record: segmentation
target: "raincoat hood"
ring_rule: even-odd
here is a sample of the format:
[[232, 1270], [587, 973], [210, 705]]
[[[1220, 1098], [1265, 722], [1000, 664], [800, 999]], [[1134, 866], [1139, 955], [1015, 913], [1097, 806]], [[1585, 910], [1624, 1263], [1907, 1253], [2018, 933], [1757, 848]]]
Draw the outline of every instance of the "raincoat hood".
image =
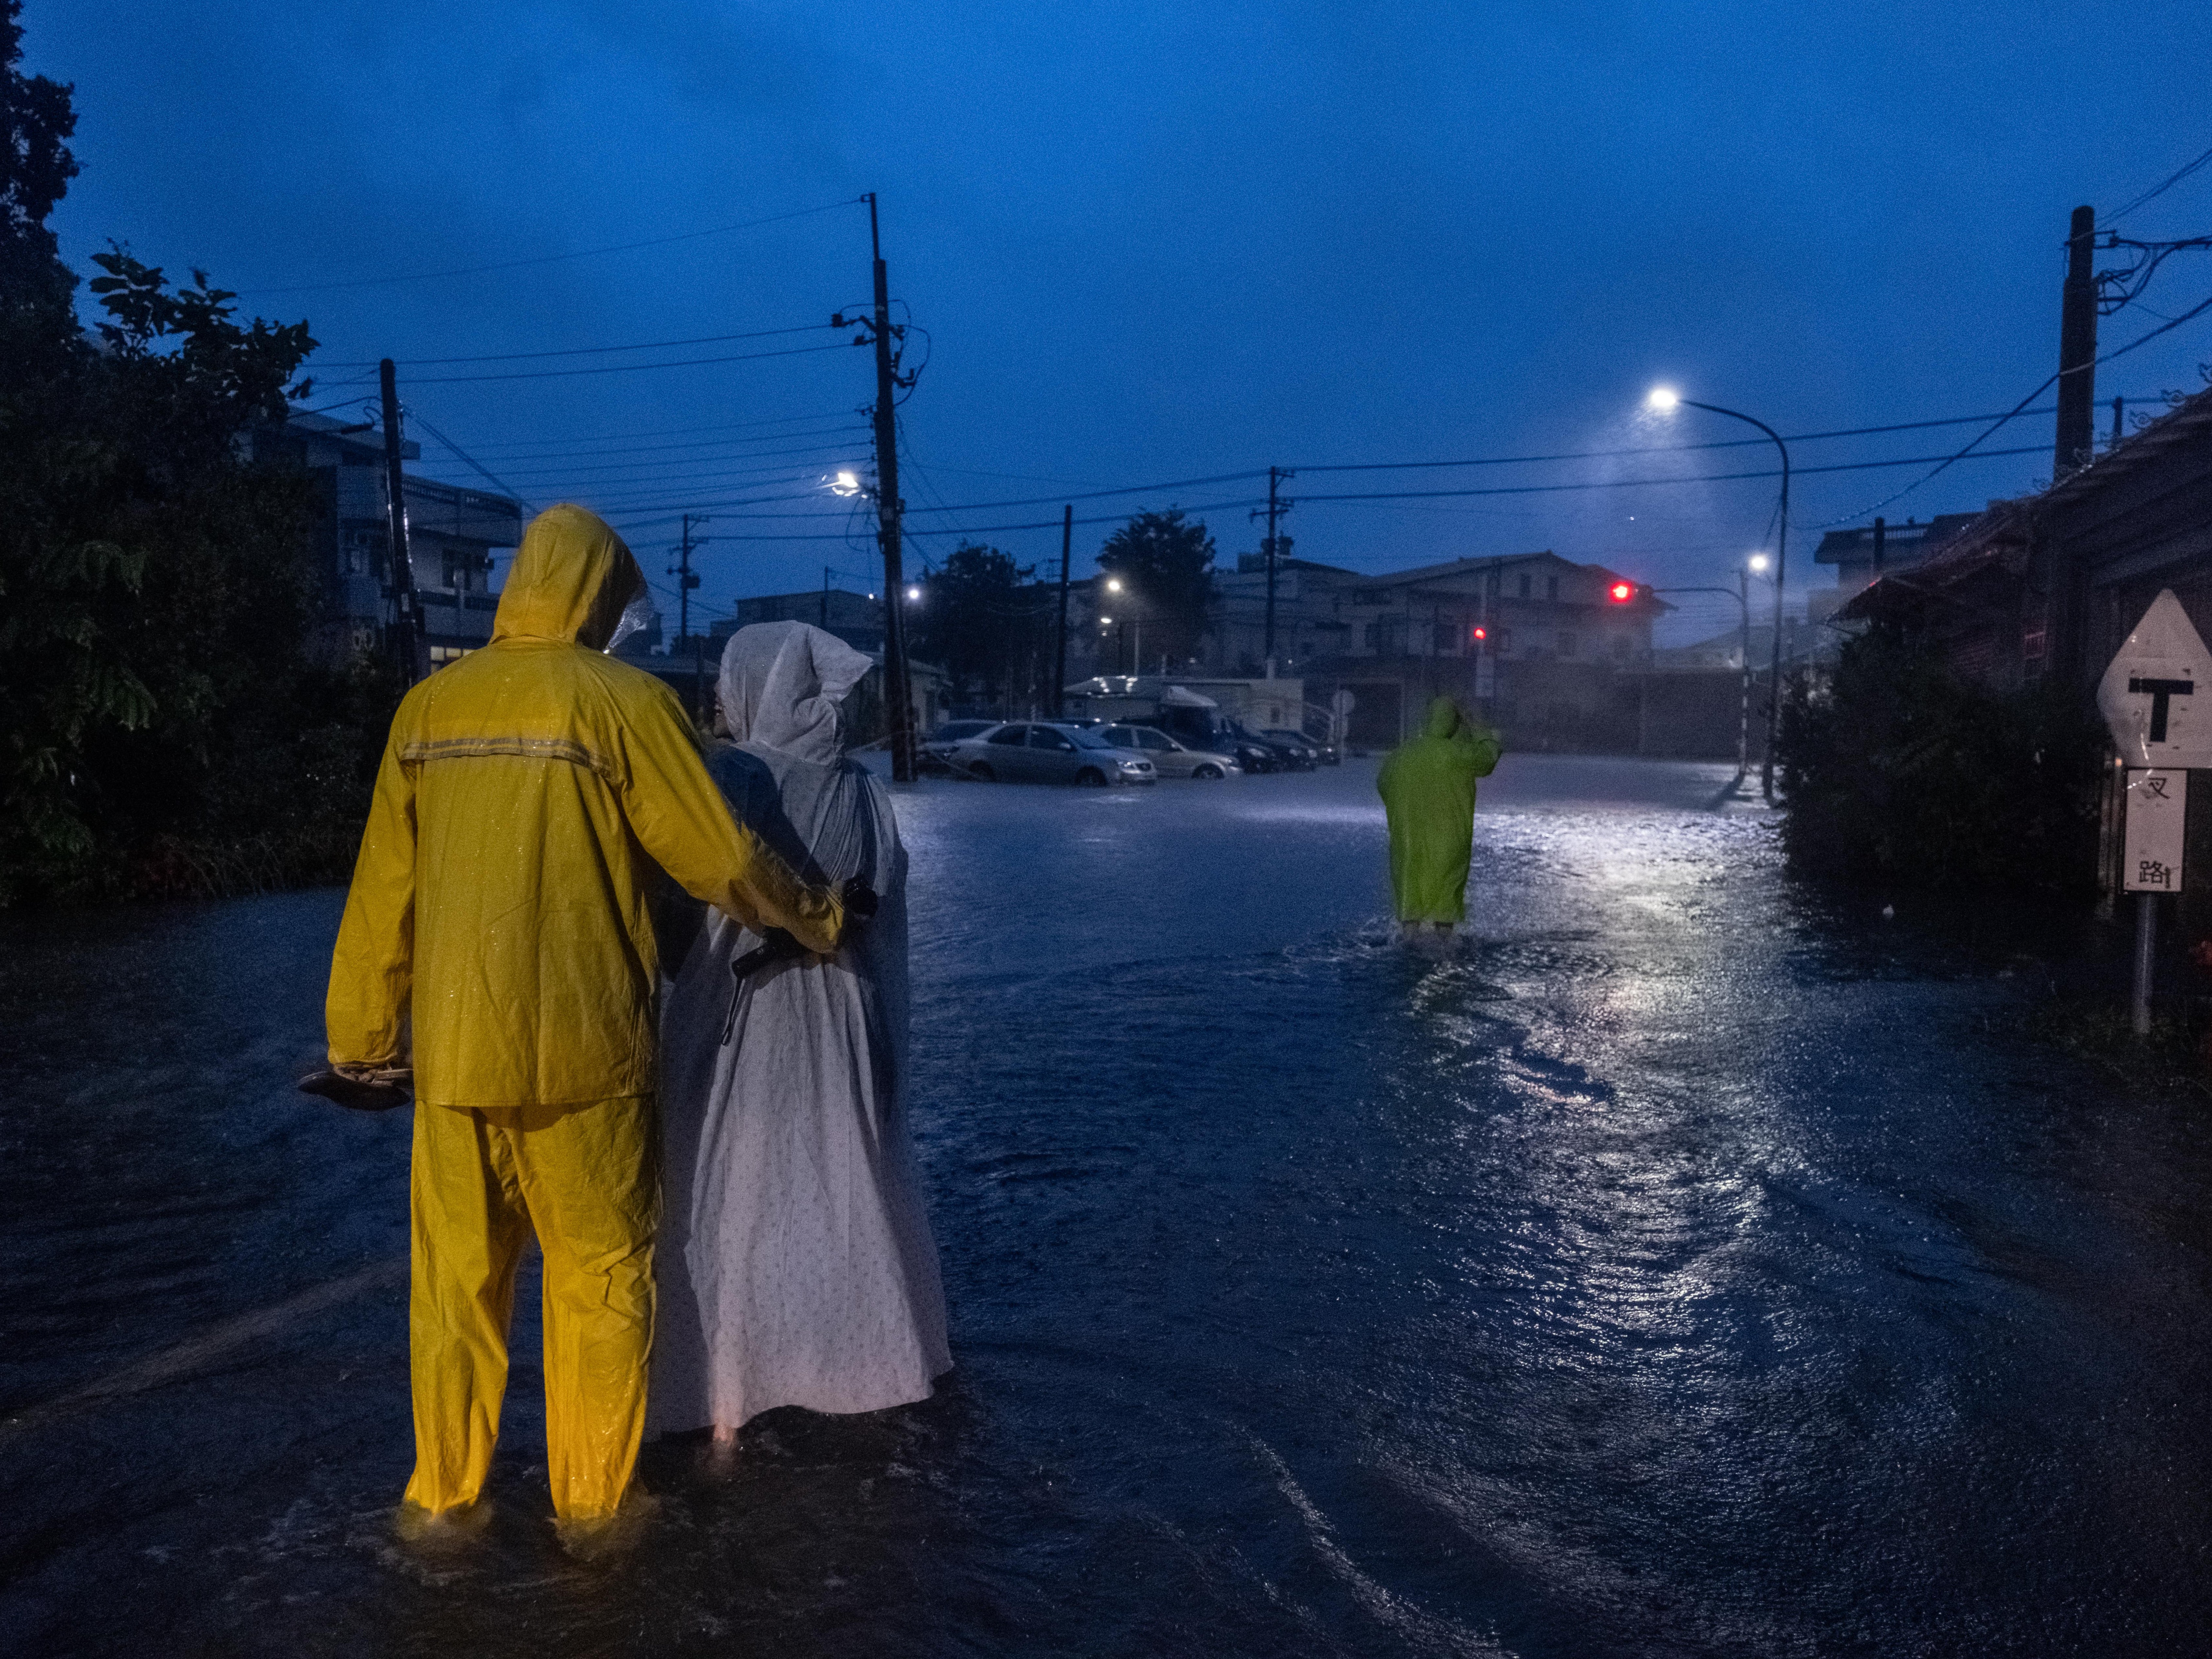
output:
[[823, 630], [802, 623], [784, 621], [754, 624], [738, 630], [729, 640], [722, 656], [718, 688], [723, 717], [731, 738], [739, 744], [774, 750], [821, 765], [835, 765], [840, 755], [839, 706], [872, 665], [872, 659]]
[[1432, 699], [1429, 706], [1425, 724], [1425, 735], [1432, 738], [1449, 738], [1459, 730], [1462, 723], [1462, 716], [1455, 703], [1449, 697], [1439, 696]]
[[501, 597], [492, 636], [494, 642], [520, 637], [572, 641], [595, 651], [605, 648], [626, 607], [646, 589], [644, 575], [622, 538], [598, 515], [574, 505], [561, 504], [540, 513], [527, 528]]

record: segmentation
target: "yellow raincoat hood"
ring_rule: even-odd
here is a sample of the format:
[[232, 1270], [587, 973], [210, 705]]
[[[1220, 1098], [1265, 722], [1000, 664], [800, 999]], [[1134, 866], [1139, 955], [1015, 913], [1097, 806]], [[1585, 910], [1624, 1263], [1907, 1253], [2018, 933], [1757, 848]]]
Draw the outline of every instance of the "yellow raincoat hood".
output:
[[630, 550], [603, 519], [582, 507], [563, 503], [539, 514], [526, 531], [506, 584], [495, 619], [493, 642], [520, 637], [574, 641], [592, 650], [604, 650], [628, 604], [645, 591], [645, 579]]

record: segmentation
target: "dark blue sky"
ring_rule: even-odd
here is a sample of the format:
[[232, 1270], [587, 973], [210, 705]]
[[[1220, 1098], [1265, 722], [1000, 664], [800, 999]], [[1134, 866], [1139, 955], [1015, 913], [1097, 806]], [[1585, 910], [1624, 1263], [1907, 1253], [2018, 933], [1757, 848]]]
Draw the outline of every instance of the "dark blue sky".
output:
[[[268, 316], [311, 320], [326, 365], [621, 345], [813, 325], [868, 296], [866, 210], [852, 206], [758, 229], [486, 274], [309, 291], [255, 291], [525, 259], [672, 235], [881, 191], [894, 294], [931, 334], [931, 363], [904, 412], [916, 509], [1290, 465], [1609, 450], [1669, 440], [1633, 413], [1656, 379], [1798, 434], [2005, 410], [2054, 368], [2063, 232], [2076, 202], [2111, 210], [2212, 143], [2212, 8], [2201, 4], [1419, 4], [461, 5], [29, 0], [29, 66], [76, 83], [83, 173], [57, 218], [73, 264], [113, 236], [173, 270], [198, 263]], [[714, 512], [703, 599], [816, 585], [826, 563], [872, 586], [870, 545], [812, 481], [866, 453], [853, 410], [872, 393], [866, 353], [848, 349], [765, 360], [547, 379], [437, 383], [443, 377], [635, 362], [632, 355], [403, 368], [409, 405], [534, 501], [577, 498], [617, 518], [653, 571], [684, 507]], [[1759, 480], [1411, 502], [1301, 505], [1287, 526], [1302, 555], [1364, 569], [1547, 547], [1661, 583], [1723, 580], [1768, 523], [1772, 483]], [[1291, 492], [1570, 483], [1764, 466], [1750, 449], [1448, 471], [1304, 475]], [[2048, 475], [2046, 415], [1990, 440], [2044, 453], [1966, 464], [1888, 508], [1895, 519], [1978, 505]], [[2198, 386], [2212, 313], [2100, 373], [2100, 398]], [[1807, 472], [1793, 504], [1793, 554], [1916, 471]], [[1948, 453], [1971, 427], [1796, 445], [1799, 467]], [[2212, 233], [2212, 167], [2129, 217], [2137, 236]], [[918, 547], [940, 557], [961, 528], [1058, 517], [1051, 506], [917, 514]], [[2212, 253], [2171, 261], [2143, 302], [2167, 314], [2212, 295]], [[1242, 501], [1242, 483], [1164, 489], [1078, 511]], [[1257, 543], [1241, 504], [1208, 512], [1225, 558]], [[665, 358], [721, 356], [830, 341], [824, 333], [666, 350]], [[989, 535], [1024, 560], [1057, 558], [1057, 527]], [[1750, 436], [1733, 422], [1683, 415], [1672, 429], [1693, 441]], [[2106, 321], [2107, 349], [2160, 320], [2140, 307]], [[329, 404], [362, 371], [320, 367]], [[1079, 562], [1109, 526], [1079, 527]]]

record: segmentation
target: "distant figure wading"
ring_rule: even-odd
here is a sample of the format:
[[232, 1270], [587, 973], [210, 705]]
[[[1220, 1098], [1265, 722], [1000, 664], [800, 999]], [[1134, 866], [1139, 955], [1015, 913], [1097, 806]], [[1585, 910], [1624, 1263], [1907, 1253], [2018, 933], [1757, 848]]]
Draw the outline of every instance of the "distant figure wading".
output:
[[1464, 917], [1478, 780], [1492, 773], [1503, 749], [1498, 735], [1487, 727], [1469, 723], [1452, 699], [1438, 696], [1430, 704], [1423, 733], [1403, 743], [1385, 759], [1376, 785], [1386, 807], [1396, 918], [1407, 937], [1448, 938]]

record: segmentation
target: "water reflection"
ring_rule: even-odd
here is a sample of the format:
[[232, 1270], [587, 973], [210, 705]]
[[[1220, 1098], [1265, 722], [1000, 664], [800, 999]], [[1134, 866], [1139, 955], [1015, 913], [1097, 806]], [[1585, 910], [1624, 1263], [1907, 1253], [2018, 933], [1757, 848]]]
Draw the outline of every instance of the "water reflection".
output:
[[143, 1651], [149, 1606], [173, 1649], [241, 1652], [968, 1651], [1554, 1654], [2179, 1650], [2212, 1611], [2204, 1360], [2212, 1320], [2203, 1115], [1989, 1034], [2027, 982], [1996, 977], [2021, 941], [1851, 914], [1788, 888], [1762, 815], [1711, 806], [1730, 770], [1514, 757], [1484, 793], [1474, 939], [1441, 962], [1408, 957], [1388, 927], [1372, 768], [1127, 793], [932, 786], [902, 803], [915, 864], [918, 1118], [945, 1255], [960, 1370], [937, 1400], [864, 1419], [771, 1413], [724, 1468], [690, 1441], [651, 1447], [643, 1467], [662, 1508], [631, 1562], [589, 1569], [561, 1554], [546, 1524], [533, 1297], [526, 1286], [490, 1528], [477, 1550], [438, 1559], [398, 1547], [385, 1524], [408, 1462], [403, 1297], [380, 1267], [404, 1255], [404, 1128], [301, 1104], [287, 1085], [312, 1058], [334, 895], [8, 927], [0, 955], [7, 1426], [0, 1429], [0, 1648]]

